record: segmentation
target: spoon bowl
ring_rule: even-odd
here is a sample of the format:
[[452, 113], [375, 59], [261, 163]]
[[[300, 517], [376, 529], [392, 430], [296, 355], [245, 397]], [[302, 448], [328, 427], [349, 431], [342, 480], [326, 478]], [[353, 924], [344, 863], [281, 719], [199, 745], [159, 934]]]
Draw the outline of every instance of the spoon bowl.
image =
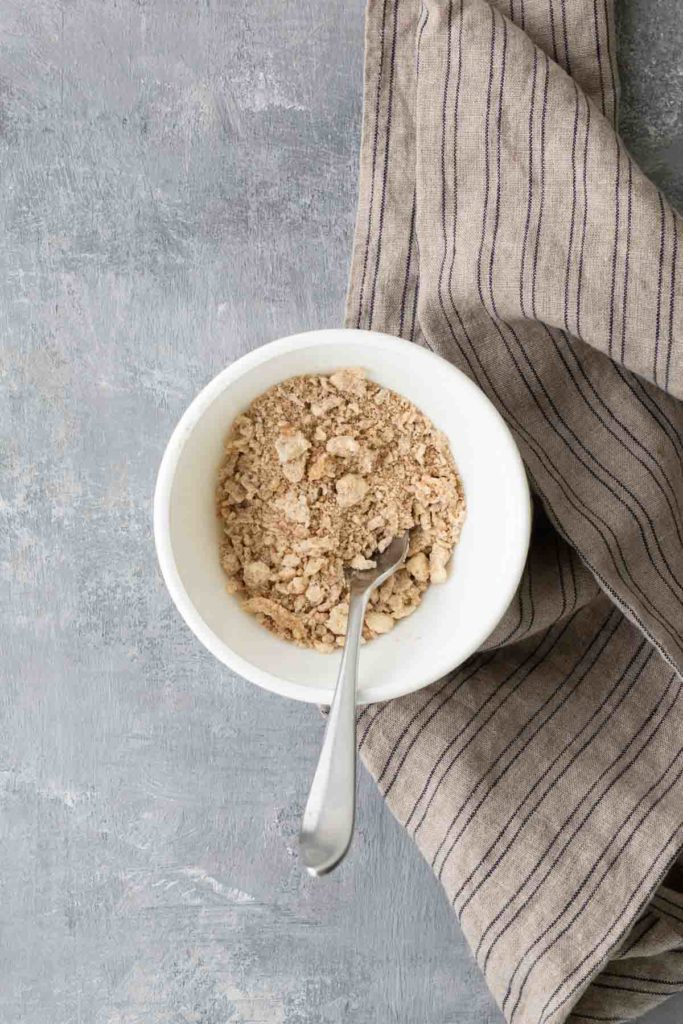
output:
[[376, 564], [373, 568], [360, 570], [356, 569], [347, 571], [347, 577], [352, 594], [358, 594], [367, 590], [369, 595], [386, 581], [401, 565], [406, 557], [409, 544], [409, 534], [407, 532], [401, 536], [394, 538], [384, 551], [376, 557]]

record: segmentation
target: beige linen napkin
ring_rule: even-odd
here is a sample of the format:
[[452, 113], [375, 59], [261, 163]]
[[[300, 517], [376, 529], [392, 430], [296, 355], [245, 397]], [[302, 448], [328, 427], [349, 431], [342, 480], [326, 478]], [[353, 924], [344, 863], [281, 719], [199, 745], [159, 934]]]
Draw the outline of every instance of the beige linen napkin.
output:
[[537, 504], [531, 556], [517, 598], [484, 650], [445, 681], [399, 701], [367, 708], [359, 716], [360, 752], [387, 800], [439, 877], [506, 1019], [517, 1024], [629, 1021], [683, 986], [683, 899], [672, 870], [683, 841], [683, 411], [683, 282], [681, 220], [633, 162], [615, 133], [617, 82], [612, 0], [370, 0], [367, 19], [365, 94], [359, 209], [348, 302], [347, 325], [403, 335], [451, 359], [481, 386], [508, 421], [525, 459]]

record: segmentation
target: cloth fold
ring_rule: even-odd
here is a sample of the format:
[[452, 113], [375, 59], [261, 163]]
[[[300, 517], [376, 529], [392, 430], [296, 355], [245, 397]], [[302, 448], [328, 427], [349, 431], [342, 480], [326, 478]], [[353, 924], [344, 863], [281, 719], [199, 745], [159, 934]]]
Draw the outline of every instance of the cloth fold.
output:
[[615, 131], [619, 90], [611, 0], [369, 0], [366, 28], [365, 100], [358, 214], [347, 307], [347, 325], [401, 335], [437, 351], [470, 375], [497, 405], [517, 439], [532, 483], [537, 508], [531, 552], [518, 595], [483, 651], [443, 682], [390, 704], [368, 707], [359, 714], [359, 750], [398, 819], [409, 830], [445, 889], [505, 1018], [516, 1024], [631, 1020], [683, 986], [683, 889], [670, 871], [683, 845], [683, 336], [681, 219], [633, 162]]

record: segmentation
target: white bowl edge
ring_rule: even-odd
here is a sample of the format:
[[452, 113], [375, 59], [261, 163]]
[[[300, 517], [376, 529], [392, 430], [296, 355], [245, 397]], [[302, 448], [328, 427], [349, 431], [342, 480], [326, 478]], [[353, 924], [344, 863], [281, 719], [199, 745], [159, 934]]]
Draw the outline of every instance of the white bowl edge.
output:
[[[215, 400], [233, 382], [252, 369], [277, 356], [299, 350], [341, 344], [359, 348], [371, 338], [374, 346], [385, 349], [395, 356], [403, 347], [414, 357], [415, 343], [376, 332], [346, 329], [328, 329], [302, 333], [267, 343], [235, 361], [213, 378], [190, 403], [173, 432], [162, 457], [155, 488], [153, 517], [156, 550], [164, 581], [181, 616], [203, 645], [220, 661], [236, 673], [272, 692], [301, 701], [326, 704], [331, 700], [331, 689], [284, 679], [244, 659], [210, 629], [196, 609], [181, 579], [173, 549], [170, 526], [171, 494], [177, 468], [186, 443], [196, 425]], [[470, 389], [488, 406], [489, 412], [501, 424], [508, 443], [508, 456], [516, 465], [525, 499], [520, 501], [519, 547], [512, 554], [509, 592], [492, 604], [490, 613], [477, 635], [470, 638], [468, 653], [457, 661], [458, 665], [476, 651], [502, 618], [519, 584], [527, 557], [531, 526], [531, 506], [527, 480], [520, 454], [505, 422], [490, 401], [472, 381], [456, 367], [428, 350], [419, 348], [420, 358], [433, 362], [435, 373], [451, 373], [461, 389]], [[433, 668], [417, 682], [409, 681], [386, 694], [381, 685], [368, 687], [359, 695], [359, 704], [396, 698], [431, 684], [455, 668], [436, 659]], [[358, 363], [362, 364], [362, 352], [358, 351]]]

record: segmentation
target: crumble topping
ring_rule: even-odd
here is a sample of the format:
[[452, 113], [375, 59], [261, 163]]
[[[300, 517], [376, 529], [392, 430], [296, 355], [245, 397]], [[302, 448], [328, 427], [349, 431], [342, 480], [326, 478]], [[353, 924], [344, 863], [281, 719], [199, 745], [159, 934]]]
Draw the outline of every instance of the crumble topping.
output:
[[226, 441], [217, 490], [217, 509], [225, 531], [220, 553], [229, 592], [238, 595], [245, 609], [276, 635], [305, 647], [327, 652], [344, 643], [348, 613], [348, 586], [344, 569], [369, 569], [394, 537], [411, 530], [407, 563], [372, 595], [362, 631], [365, 641], [388, 632], [415, 609], [429, 585], [447, 580], [447, 566], [464, 521], [466, 500], [446, 437], [407, 399], [368, 380], [362, 368], [345, 368], [328, 375], [308, 375], [288, 379], [261, 395], [234, 422]]

